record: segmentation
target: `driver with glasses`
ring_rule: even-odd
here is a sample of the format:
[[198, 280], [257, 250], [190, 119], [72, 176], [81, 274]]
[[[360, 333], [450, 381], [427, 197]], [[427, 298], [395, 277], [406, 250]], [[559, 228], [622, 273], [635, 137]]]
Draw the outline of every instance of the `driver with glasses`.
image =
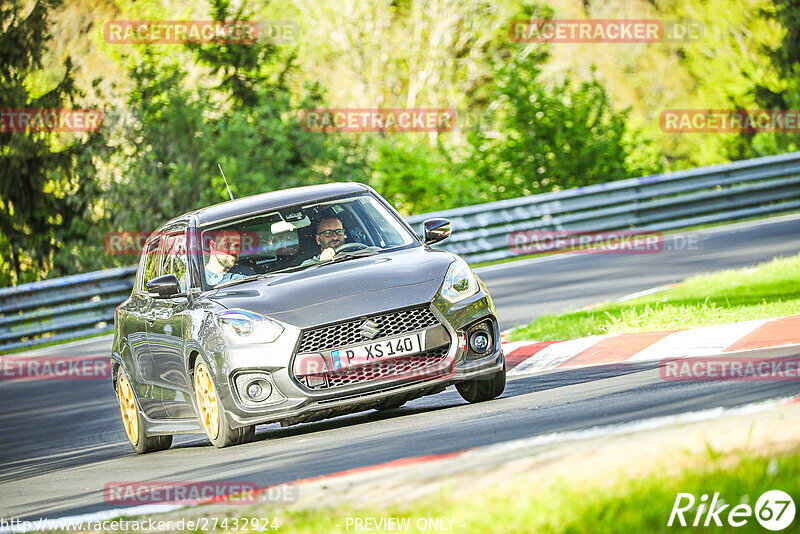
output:
[[316, 226], [315, 239], [320, 248], [320, 254], [304, 261], [300, 266], [307, 266], [316, 263], [333, 260], [336, 255], [347, 251], [347, 257], [353, 257], [368, 254], [375, 254], [377, 247], [370, 247], [358, 241], [350, 243], [344, 243], [349, 234], [344, 228], [341, 219], [335, 215], [329, 214], [320, 219]]
[[320, 220], [317, 225], [315, 237], [317, 243], [320, 247], [320, 254], [306, 261], [313, 262], [332, 260], [336, 253], [335, 249], [345, 243], [346, 232], [340, 219], [332, 216], [326, 217]]

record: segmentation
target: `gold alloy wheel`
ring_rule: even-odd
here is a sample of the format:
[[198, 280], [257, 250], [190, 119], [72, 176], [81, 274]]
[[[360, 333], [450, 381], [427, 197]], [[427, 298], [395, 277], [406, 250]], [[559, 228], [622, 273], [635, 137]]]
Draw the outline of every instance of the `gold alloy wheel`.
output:
[[128, 438], [133, 445], [137, 445], [139, 437], [138, 415], [134, 397], [132, 390], [128, 381], [124, 374], [120, 374], [118, 381], [118, 389], [117, 394], [123, 422]]
[[219, 429], [219, 415], [217, 401], [217, 397], [214, 385], [208, 370], [204, 363], [200, 363], [196, 368], [194, 380], [195, 382], [195, 391], [200, 414], [200, 419], [207, 433], [211, 439], [215, 439], [218, 435]]

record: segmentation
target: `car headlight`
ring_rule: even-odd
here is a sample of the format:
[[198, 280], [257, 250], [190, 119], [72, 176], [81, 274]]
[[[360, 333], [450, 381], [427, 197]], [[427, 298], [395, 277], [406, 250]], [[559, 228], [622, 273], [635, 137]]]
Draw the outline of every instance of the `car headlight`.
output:
[[451, 264], [445, 277], [441, 292], [442, 296], [449, 301], [455, 303], [465, 299], [475, 294], [479, 291], [479, 284], [474, 274], [467, 263], [462, 258], [458, 258]]
[[283, 327], [278, 323], [256, 313], [244, 310], [228, 310], [217, 314], [222, 331], [227, 341], [234, 344], [269, 343], [275, 341], [283, 331]]

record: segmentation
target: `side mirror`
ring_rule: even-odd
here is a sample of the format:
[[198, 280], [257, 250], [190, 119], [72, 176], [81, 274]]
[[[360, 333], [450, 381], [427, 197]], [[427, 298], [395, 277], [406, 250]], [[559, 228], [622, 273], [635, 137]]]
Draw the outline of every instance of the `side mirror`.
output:
[[178, 278], [173, 274], [169, 274], [154, 278], [146, 283], [146, 287], [148, 295], [154, 298], [168, 298], [180, 293], [180, 290]]
[[451, 224], [450, 220], [442, 218], [426, 219], [423, 224], [424, 230], [424, 241], [426, 245], [436, 243], [445, 239], [451, 235]]

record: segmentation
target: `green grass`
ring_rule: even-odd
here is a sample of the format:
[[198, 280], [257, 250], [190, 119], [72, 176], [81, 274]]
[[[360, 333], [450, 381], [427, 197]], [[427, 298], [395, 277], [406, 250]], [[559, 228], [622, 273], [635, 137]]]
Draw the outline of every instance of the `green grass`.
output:
[[570, 311], [557, 315], [546, 315], [510, 333], [509, 340], [553, 340], [572, 339], [591, 335], [614, 334], [678, 329], [756, 319], [800, 314], [800, 255], [784, 258], [777, 258], [750, 268], [728, 270], [692, 277], [667, 290], [628, 301], [604, 303], [585, 310]]
[[[409, 532], [419, 532], [415, 525], [422, 518], [452, 519], [452, 531], [460, 533], [561, 533], [565, 534], [691, 532], [767, 532], [752, 516], [746, 525], [735, 529], [726, 525], [727, 513], [738, 503], [748, 503], [752, 507], [763, 492], [778, 488], [796, 499], [800, 494], [800, 451], [780, 456], [720, 455], [709, 449], [699, 463], [705, 467], [690, 469], [684, 468], [677, 476], [665, 474], [666, 470], [653, 468], [653, 475], [635, 478], [628, 477], [577, 484], [562, 479], [544, 480], [536, 484], [510, 481], [501, 488], [477, 488], [469, 498], [456, 499], [443, 492], [437, 496], [408, 504], [379, 509], [359, 507], [280, 512], [280, 532], [292, 533], [347, 532], [347, 518], [408, 518], [410, 522]], [[701, 494], [715, 493], [730, 506], [720, 516], [723, 527], [681, 527], [676, 523], [667, 528], [669, 516], [678, 493], [692, 493], [697, 501], [694, 508], [684, 514], [689, 526], [693, 522]], [[800, 519], [796, 519], [785, 532], [793, 532]], [[267, 508], [262, 514], [251, 512], [254, 517], [271, 515]], [[350, 523], [349, 532], [359, 531]]]
[[34, 345], [7, 350], [0, 350], [0, 356], [13, 354], [37, 350], [53, 346], [60, 345], [102, 336], [106, 336], [114, 333], [113, 327], [110, 329], [106, 329], [96, 333], [92, 333], [65, 340], [47, 341]]

